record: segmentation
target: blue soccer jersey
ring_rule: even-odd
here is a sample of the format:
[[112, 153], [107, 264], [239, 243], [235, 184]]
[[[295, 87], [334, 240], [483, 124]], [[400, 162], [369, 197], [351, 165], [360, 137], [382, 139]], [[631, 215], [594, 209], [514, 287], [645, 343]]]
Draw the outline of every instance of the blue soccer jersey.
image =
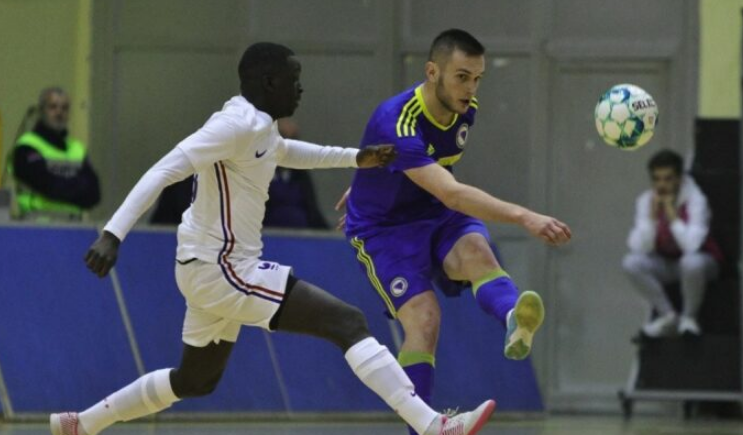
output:
[[449, 126], [438, 124], [424, 104], [421, 84], [385, 101], [376, 109], [368, 123], [360, 146], [390, 143], [395, 145], [398, 155], [397, 159], [387, 168], [364, 169], [356, 171], [347, 205], [346, 233], [350, 236], [358, 236], [374, 232], [374, 228], [394, 226], [443, 216], [448, 210], [438, 199], [417, 185], [405, 175], [403, 171], [436, 163], [451, 171], [454, 164], [462, 157], [470, 128], [473, 124], [478, 105], [477, 100], [473, 98], [470, 108], [464, 115], [456, 115]]

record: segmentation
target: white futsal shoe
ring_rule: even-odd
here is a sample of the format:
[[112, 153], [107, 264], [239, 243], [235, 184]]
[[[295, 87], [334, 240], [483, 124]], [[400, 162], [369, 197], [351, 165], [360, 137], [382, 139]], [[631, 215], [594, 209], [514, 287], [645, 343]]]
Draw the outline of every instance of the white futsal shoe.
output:
[[423, 435], [475, 435], [485, 425], [495, 408], [495, 402], [492, 400], [487, 400], [474, 410], [470, 412], [463, 413], [451, 416], [444, 414], [440, 415], [440, 420], [433, 422]]
[[642, 327], [642, 331], [645, 336], [652, 338], [658, 338], [671, 336], [677, 333], [678, 321], [678, 316], [672, 312], [658, 317]]
[[74, 412], [63, 412], [65, 413], [53, 414], [50, 415], [50, 427], [52, 435], [87, 435], [80, 425], [79, 422], [78, 414]]
[[679, 320], [678, 327], [678, 334], [683, 335], [700, 336], [702, 333], [701, 329], [697, 321], [693, 317], [687, 316], [681, 316]]
[[507, 330], [506, 334], [504, 354], [508, 359], [515, 360], [523, 360], [529, 356], [532, 346], [533, 336], [542, 324], [545, 316], [545, 310], [543, 302], [539, 294], [533, 291], [524, 291], [519, 297], [513, 309], [508, 313], [506, 322]]

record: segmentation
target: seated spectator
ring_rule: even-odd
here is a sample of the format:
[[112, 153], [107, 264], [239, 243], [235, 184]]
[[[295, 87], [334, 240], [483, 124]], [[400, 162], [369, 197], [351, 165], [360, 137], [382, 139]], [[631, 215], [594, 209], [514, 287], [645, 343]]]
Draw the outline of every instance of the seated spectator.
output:
[[[628, 237], [629, 254], [624, 257], [623, 266], [638, 291], [652, 306], [658, 316], [643, 326], [642, 331], [644, 335], [655, 338], [677, 334], [701, 335], [701, 329], [697, 321], [697, 315], [703, 299], [707, 282], [717, 277], [722, 256], [721, 252], [709, 233], [709, 225], [711, 216], [706, 197], [691, 177], [683, 173], [683, 158], [671, 150], [664, 150], [655, 154], [649, 161], [648, 168], [653, 188], [642, 193], [637, 200], [634, 226]], [[683, 309], [680, 314], [676, 312], [664, 289], [664, 285], [680, 282]]]
[[[269, 188], [269, 198], [266, 204], [266, 210], [263, 227], [300, 228], [328, 229], [328, 225], [319, 209], [311, 177], [308, 171], [277, 167]], [[298, 126], [294, 121], [288, 118], [278, 120], [279, 132], [283, 138], [299, 139]]]
[[14, 218], [46, 221], [51, 220], [81, 220], [84, 212], [100, 202], [99, 180], [88, 159], [86, 148], [81, 141], [68, 137], [68, 125], [70, 106], [70, 98], [62, 88], [53, 87], [42, 90], [38, 104], [39, 119], [32, 130], [21, 135], [16, 142], [10, 168], [15, 183], [12, 213]]

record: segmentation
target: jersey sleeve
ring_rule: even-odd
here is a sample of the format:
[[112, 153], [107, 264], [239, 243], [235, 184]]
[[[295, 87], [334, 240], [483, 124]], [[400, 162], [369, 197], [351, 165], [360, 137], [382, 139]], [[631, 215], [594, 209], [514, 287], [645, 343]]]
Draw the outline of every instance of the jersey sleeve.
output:
[[409, 169], [426, 166], [436, 162], [435, 160], [427, 154], [427, 145], [419, 134], [415, 134], [410, 131], [399, 130], [397, 126], [398, 122], [398, 117], [392, 112], [381, 115], [375, 113], [375, 119], [368, 125], [362, 144], [368, 145], [393, 144], [397, 153], [397, 157], [386, 169], [393, 172], [401, 172]]
[[243, 139], [249, 139], [244, 132], [240, 132], [234, 120], [226, 116], [219, 116], [215, 115], [200, 129], [179, 143], [177, 146], [183, 152], [197, 172], [201, 171], [216, 162], [222, 160], [227, 160], [234, 156], [237, 151], [238, 135]]
[[279, 143], [279, 166], [296, 169], [335, 168], [350, 168], [357, 167], [356, 156], [359, 150], [354, 148], [347, 148], [331, 146], [323, 146], [303, 141], [288, 139], [281, 139]]
[[182, 180], [194, 173], [194, 169], [186, 156], [178, 147], [168, 153], [144, 174], [134, 187], [103, 229], [113, 234], [122, 241], [137, 221], [152, 205], [165, 187]]
[[391, 140], [397, 152], [397, 158], [390, 164], [389, 169], [393, 171], [397, 171], [401, 172], [410, 169], [426, 166], [436, 162], [432, 157], [427, 154], [426, 150], [426, 146], [422, 139], [416, 136], [416, 137], [395, 138]]

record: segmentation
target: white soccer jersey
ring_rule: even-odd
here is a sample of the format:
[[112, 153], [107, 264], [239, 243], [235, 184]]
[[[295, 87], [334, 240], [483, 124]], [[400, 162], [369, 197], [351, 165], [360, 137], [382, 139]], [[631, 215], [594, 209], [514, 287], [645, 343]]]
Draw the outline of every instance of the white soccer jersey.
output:
[[269, 185], [279, 160], [283, 141], [279, 135], [276, 125], [268, 115], [257, 110], [243, 98], [236, 97], [227, 102], [222, 111], [214, 114], [204, 127], [180, 143], [177, 147], [183, 151], [196, 170], [196, 182], [195, 197], [191, 206], [184, 214], [178, 230], [178, 259], [198, 258], [204, 261], [217, 262], [220, 255], [238, 258], [260, 258], [262, 246], [260, 235]]
[[229, 100], [220, 111], [212, 115], [203, 127], [183, 141], [144, 175], [105, 228], [122, 240], [136, 221], [155, 200], [163, 188], [192, 174], [196, 174], [196, 186], [192, 206], [184, 213], [182, 223], [178, 229], [177, 259], [184, 260], [195, 258], [212, 263], [220, 263], [228, 257], [235, 260], [259, 259], [262, 251], [261, 231], [269, 185], [277, 165], [299, 169], [341, 167], [355, 167], [358, 149], [322, 146], [280, 138], [276, 124], [269, 115], [258, 110], [241, 95]]

